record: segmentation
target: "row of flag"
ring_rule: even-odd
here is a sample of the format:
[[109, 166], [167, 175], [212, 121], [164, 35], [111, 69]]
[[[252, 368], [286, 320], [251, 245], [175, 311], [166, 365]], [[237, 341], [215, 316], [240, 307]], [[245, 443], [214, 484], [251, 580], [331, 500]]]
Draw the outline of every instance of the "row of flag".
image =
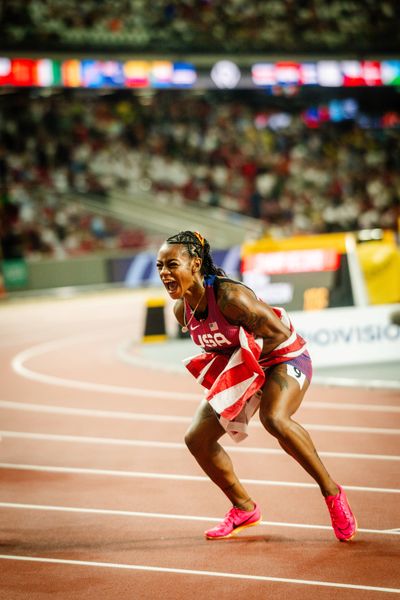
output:
[[81, 60], [75, 59], [66, 60], [10, 58], [0, 58], [0, 85], [5, 86], [51, 87], [92, 88], [109, 87], [113, 88], [180, 87], [192, 87], [198, 77], [194, 68], [191, 64], [166, 61], [136, 61], [132, 60], [123, 62], [112, 60], [105, 61], [88, 59]]
[[[12, 58], [0, 57], [0, 86], [111, 88], [194, 88], [199, 81], [199, 73], [195, 66], [189, 63], [164, 60], [131, 60], [123, 61], [111, 60], [77, 59], [60, 60], [50, 59]], [[247, 81], [256, 87], [317, 85], [326, 87], [379, 86], [400, 86], [400, 60], [373, 61], [342, 60], [344, 61], [322, 60], [321, 61], [300, 63], [291, 61], [254, 63], [249, 69], [241, 71], [237, 65], [230, 61], [220, 61], [211, 69], [209, 74], [201, 73], [202, 81], [213, 81], [217, 87], [241, 87], [240, 82]], [[222, 70], [214, 67], [224, 64]], [[234, 73], [234, 77], [229, 77], [230, 72]]]

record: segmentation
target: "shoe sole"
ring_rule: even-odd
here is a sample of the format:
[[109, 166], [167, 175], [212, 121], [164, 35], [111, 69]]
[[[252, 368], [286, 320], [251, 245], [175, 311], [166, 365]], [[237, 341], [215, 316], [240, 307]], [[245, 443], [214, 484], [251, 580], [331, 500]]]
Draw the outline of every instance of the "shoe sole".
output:
[[250, 527], [258, 525], [261, 521], [261, 516], [260, 519], [254, 522], [247, 524], [245, 524], [234, 529], [232, 532], [227, 535], [223, 536], [209, 536], [205, 535], [206, 539], [211, 540], [218, 540], [225, 539], [233, 537], [242, 530]]
[[354, 518], [355, 520], [355, 530], [351, 537], [344, 539], [339, 539], [340, 542], [345, 543], [349, 542], [353, 540], [357, 533], [358, 528], [358, 524], [356, 518]]

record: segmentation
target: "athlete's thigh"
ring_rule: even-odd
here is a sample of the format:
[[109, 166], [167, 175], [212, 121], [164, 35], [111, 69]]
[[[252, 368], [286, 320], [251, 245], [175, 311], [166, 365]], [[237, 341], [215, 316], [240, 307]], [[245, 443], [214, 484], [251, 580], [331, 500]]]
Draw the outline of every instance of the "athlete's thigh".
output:
[[204, 442], [209, 441], [216, 441], [226, 433], [224, 429], [219, 422], [215, 413], [208, 401], [203, 400], [197, 409], [186, 435], [194, 436], [197, 438], [201, 438]]
[[270, 415], [272, 414], [289, 417], [293, 415], [299, 407], [309, 386], [309, 382], [302, 373], [297, 378], [296, 373], [288, 374], [286, 364], [280, 364], [270, 369], [266, 374], [266, 382], [263, 388], [263, 392], [260, 404], [260, 414], [266, 413]]

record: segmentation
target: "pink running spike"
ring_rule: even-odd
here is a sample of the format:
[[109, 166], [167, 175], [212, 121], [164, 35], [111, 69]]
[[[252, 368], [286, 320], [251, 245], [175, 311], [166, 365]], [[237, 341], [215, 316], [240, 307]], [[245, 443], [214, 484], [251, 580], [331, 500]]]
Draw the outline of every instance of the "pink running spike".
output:
[[355, 536], [357, 529], [357, 523], [349, 504], [345, 493], [342, 487], [338, 484], [339, 493], [333, 496], [326, 496], [325, 501], [330, 513], [332, 525], [335, 535], [339, 540], [344, 542], [349, 541]]
[[242, 510], [236, 507], [232, 507], [225, 516], [224, 520], [220, 524], [205, 532], [206, 539], [222, 539], [231, 537], [237, 534], [241, 530], [248, 527], [256, 525], [261, 521], [261, 513], [258, 505], [256, 503], [252, 511], [248, 511]]

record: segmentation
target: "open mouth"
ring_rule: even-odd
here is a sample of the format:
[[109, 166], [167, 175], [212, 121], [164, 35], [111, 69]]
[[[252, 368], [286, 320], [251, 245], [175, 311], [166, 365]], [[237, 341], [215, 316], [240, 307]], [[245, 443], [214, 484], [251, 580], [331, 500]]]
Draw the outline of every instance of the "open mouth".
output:
[[169, 293], [172, 294], [178, 289], [178, 284], [174, 281], [164, 281], [164, 285]]

